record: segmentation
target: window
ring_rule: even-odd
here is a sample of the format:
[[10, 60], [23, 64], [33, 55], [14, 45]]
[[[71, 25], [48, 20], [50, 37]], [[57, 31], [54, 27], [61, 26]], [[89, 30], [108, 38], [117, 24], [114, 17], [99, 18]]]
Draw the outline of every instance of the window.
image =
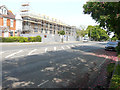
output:
[[38, 32], [38, 28], [34, 28], [34, 32]]
[[46, 28], [45, 32], [46, 34], [48, 30]]
[[11, 30], [10, 35], [11, 36], [13, 36], [13, 32]]
[[15, 21], [11, 19], [10, 22], [11, 20], [10, 26], [13, 27], [13, 21]]
[[7, 18], [2, 19], [4, 20], [3, 24], [5, 25], [2, 26], [7, 26]]
[[50, 30], [50, 34], [52, 34], [52, 30]]
[[43, 33], [43, 28], [41, 28], [41, 33]]

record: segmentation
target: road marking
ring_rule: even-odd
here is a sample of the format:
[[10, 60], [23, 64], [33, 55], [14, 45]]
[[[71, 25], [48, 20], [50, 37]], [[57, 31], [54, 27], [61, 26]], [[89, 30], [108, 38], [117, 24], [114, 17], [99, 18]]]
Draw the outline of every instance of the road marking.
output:
[[37, 50], [38, 49], [36, 49], [32, 50], [32, 51], [27, 54], [29, 55], [33, 55], [31, 54]]
[[61, 48], [64, 50], [64, 49], [63, 45]]
[[54, 49], [55, 52], [57, 50], [55, 46]]
[[14, 56], [10, 58], [15, 58], [24, 57], [26, 55], [22, 55], [20, 56]]
[[74, 45], [71, 45], [71, 47], [74, 47]]
[[106, 60], [105, 58], [105, 60], [97, 67], [101, 67], [101, 66]]
[[68, 45], [66, 47], [70, 48]]
[[45, 52], [47, 52], [47, 50], [49, 49], [45, 48]]
[[44, 84], [48, 82], [50, 80], [47, 80], [42, 83], [37, 86], [39, 87]]
[[0, 52], [0, 54], [6, 53], [4, 52]]
[[21, 51], [16, 52], [5, 57], [6, 58], [8, 58], [15, 55], [16, 54], [21, 53], [19, 52], [23, 52], [23, 50], [19, 50]]

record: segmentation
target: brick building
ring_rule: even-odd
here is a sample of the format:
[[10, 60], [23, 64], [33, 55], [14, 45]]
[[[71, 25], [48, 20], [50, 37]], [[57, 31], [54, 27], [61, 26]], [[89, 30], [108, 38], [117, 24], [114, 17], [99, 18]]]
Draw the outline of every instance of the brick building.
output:
[[0, 36], [5, 37], [13, 36], [17, 36], [16, 28], [16, 24], [15, 15], [11, 12], [13, 11], [8, 10], [6, 6], [5, 5], [1, 5], [3, 6], [0, 6], [0, 27], [1, 35]]

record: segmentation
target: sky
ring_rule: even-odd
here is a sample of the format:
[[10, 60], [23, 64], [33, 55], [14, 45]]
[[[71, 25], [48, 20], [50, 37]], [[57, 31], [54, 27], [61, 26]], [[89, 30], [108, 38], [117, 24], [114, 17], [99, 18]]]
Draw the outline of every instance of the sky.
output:
[[21, 6], [22, 3], [26, 1], [29, 1], [30, 3], [30, 9], [34, 12], [41, 14], [44, 14], [48, 16], [56, 18], [61, 21], [67, 24], [72, 25], [78, 27], [82, 25], [86, 26], [87, 27], [89, 25], [97, 25], [90, 15], [83, 14], [83, 8], [82, 8], [84, 4], [85, 4], [87, 0], [0, 0], [0, 5], [7, 5], [5, 6], [15, 14], [19, 13]]

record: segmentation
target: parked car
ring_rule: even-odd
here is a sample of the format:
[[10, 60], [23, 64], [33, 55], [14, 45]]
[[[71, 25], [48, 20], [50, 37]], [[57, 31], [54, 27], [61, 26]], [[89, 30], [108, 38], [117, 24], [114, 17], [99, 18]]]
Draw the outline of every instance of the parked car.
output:
[[83, 39], [83, 42], [88, 42], [88, 39]]
[[114, 42], [110, 41], [110, 43], [109, 41], [105, 47], [105, 50], [116, 50], [114, 49], [118, 46], [118, 42]]
[[116, 40], [116, 42], [120, 42], [120, 40]]

